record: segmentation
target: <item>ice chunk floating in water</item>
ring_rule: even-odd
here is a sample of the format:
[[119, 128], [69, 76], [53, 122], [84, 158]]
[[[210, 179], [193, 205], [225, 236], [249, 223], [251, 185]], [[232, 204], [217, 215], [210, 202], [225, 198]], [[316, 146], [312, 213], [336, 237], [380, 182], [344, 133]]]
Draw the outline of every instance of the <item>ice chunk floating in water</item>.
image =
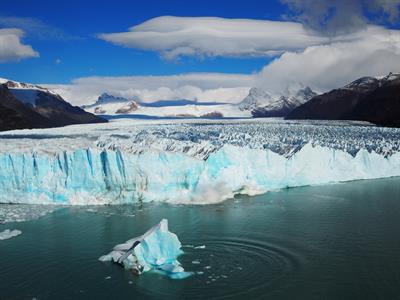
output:
[[244, 123], [232, 122], [224, 124], [137, 124], [118, 122], [93, 126], [85, 125], [53, 129], [29, 130], [0, 133], [0, 203], [65, 204], [119, 204], [154, 201], [201, 204], [219, 202], [240, 193], [253, 195], [276, 189], [362, 179], [370, 179], [400, 176], [400, 129], [334, 124], [315, 124], [286, 122], [268, 123]]
[[112, 261], [121, 265], [126, 269], [132, 270], [134, 273], [139, 274], [152, 270], [163, 274], [175, 279], [182, 279], [191, 275], [190, 271], [186, 273], [176, 258], [183, 253], [181, 249], [181, 244], [177, 236], [168, 230], [168, 220], [164, 219], [161, 222], [153, 227], [141, 236], [132, 239], [122, 244], [115, 246], [112, 252], [99, 258], [100, 261]]
[[0, 232], [0, 240], [4, 240], [12, 238], [17, 236], [23, 233], [19, 230], [11, 230], [7, 229], [2, 232]]

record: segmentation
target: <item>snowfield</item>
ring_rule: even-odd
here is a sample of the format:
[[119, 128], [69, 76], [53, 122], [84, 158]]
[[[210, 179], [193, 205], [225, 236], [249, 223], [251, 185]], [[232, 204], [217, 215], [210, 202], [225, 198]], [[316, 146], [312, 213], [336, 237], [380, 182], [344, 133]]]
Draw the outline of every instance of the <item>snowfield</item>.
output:
[[177, 203], [202, 204], [220, 202], [239, 193], [253, 195], [281, 188], [365, 179], [400, 176], [400, 130], [393, 128], [378, 128], [365, 123], [337, 122], [284, 121], [279, 119], [249, 120], [186, 120], [145, 121], [141, 120], [119, 120], [104, 124], [75, 125], [62, 128], [9, 131], [0, 134], [0, 203], [63, 204], [115, 204], [157, 201]]

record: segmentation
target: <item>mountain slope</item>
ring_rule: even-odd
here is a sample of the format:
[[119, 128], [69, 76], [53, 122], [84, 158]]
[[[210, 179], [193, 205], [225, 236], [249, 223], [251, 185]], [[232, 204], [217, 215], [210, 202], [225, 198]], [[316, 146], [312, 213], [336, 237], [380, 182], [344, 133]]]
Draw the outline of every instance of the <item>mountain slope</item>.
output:
[[273, 98], [270, 94], [263, 90], [262, 89], [253, 87], [249, 90], [249, 94], [238, 104], [239, 109], [242, 111], [251, 111], [260, 107], [262, 107], [270, 104], [274, 102]]
[[0, 130], [6, 130], [26, 128], [35, 128], [54, 127], [75, 124], [94, 123], [107, 122], [107, 121], [70, 104], [62, 99], [61, 96], [39, 86], [11, 81], [2, 79], [1, 81], [0, 104], [2, 108], [0, 123], [1, 123]]
[[306, 102], [316, 95], [309, 87], [298, 89], [294, 94], [288, 93], [279, 97], [274, 97], [265, 91], [258, 88], [254, 88], [250, 89], [249, 94], [243, 101], [239, 103], [239, 109], [243, 111], [247, 110], [250, 111], [253, 117], [284, 117], [295, 108]]
[[48, 119], [42, 116], [31, 108], [25, 105], [18, 100], [9, 90], [5, 85], [0, 85], [0, 131], [7, 130], [17, 129], [32, 128], [43, 128], [53, 126], [52, 122]]
[[287, 119], [317, 119], [340, 120], [354, 120], [367, 121], [384, 126], [400, 126], [400, 74], [391, 74], [380, 79], [369, 77], [363, 77], [343, 87], [315, 97], [306, 103], [293, 110], [287, 117]]
[[81, 106], [82, 108], [94, 113], [95, 114], [126, 114], [131, 113], [139, 109], [140, 105], [138, 103], [138, 99], [130, 100], [126, 98], [109, 94], [107, 93], [102, 93], [98, 98], [95, 103], [88, 105]]

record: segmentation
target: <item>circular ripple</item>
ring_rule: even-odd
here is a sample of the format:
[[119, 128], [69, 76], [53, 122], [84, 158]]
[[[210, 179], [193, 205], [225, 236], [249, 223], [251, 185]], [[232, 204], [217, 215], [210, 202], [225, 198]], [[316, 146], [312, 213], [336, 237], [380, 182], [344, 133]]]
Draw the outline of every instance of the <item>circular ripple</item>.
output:
[[300, 268], [300, 258], [294, 253], [285, 248], [272, 244], [249, 239], [226, 239], [222, 240], [210, 239], [203, 241], [205, 248], [188, 245], [183, 247], [185, 254], [179, 258], [186, 271], [193, 271], [195, 275], [186, 280], [169, 282], [169, 286], [150, 284], [150, 278], [142, 277], [140, 286], [146, 294], [163, 298], [182, 298], [186, 299], [203, 298], [211, 299], [226, 298], [240, 298], [244, 296], [254, 298], [269, 294], [286, 283], [286, 277]]

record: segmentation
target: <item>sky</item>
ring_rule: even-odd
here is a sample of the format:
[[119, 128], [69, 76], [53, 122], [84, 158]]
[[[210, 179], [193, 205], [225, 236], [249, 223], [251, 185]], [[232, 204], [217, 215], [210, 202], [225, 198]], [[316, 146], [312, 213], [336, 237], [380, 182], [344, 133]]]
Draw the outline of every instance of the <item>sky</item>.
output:
[[57, 91], [69, 101], [75, 104], [92, 103], [100, 93], [107, 92], [130, 98], [137, 97], [146, 102], [160, 100], [188, 99], [192, 100], [237, 102], [244, 98], [252, 86], [262, 88], [274, 94], [286, 93], [292, 89], [307, 85], [320, 92], [338, 87], [362, 76], [378, 76], [393, 72], [400, 72], [400, 27], [399, 12], [400, 0], [251, 0], [241, 1], [209, 0], [195, 1], [165, 0], [127, 1], [57, 0], [20, 0], [16, 6], [14, 1], [0, 0], [0, 77], [26, 82], [42, 84]]

